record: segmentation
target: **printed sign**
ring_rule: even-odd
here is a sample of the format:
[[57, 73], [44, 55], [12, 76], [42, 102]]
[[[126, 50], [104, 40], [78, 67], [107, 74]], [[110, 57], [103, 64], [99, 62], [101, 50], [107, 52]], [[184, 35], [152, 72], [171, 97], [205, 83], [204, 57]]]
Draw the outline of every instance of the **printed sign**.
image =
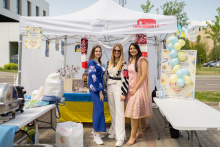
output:
[[64, 55], [64, 41], [61, 41], [61, 55]]
[[48, 40], [46, 40], [46, 44], [45, 55], [47, 57], [49, 57], [49, 45], [50, 41]]
[[81, 39], [75, 39], [75, 52], [81, 52]]
[[55, 50], [58, 51], [59, 51], [59, 39], [56, 39], [55, 42]]
[[195, 92], [195, 86], [196, 68], [196, 63], [197, 51], [195, 50], [181, 50], [178, 52], [185, 52], [186, 54], [186, 60], [183, 62], [179, 61], [179, 66], [182, 68], [187, 68], [189, 71], [189, 75], [187, 76], [190, 76], [192, 80], [191, 84], [186, 85], [185, 83], [184, 86], [178, 86], [176, 82], [174, 83], [170, 82], [169, 78], [173, 74], [173, 66], [171, 66], [170, 62], [172, 59], [169, 53], [170, 53], [170, 51], [166, 49], [167, 50], [163, 50], [162, 56], [161, 69], [161, 75], [160, 84], [161, 86], [165, 85], [166, 89], [166, 93], [169, 97], [170, 96], [189, 98], [194, 98]]
[[107, 31], [107, 26], [108, 26], [106, 21], [98, 20], [92, 20], [91, 25], [91, 31], [95, 31], [99, 32], [103, 31]]
[[26, 36], [25, 45], [25, 49], [40, 49], [41, 44], [42, 32], [42, 28], [40, 27], [26, 27]]

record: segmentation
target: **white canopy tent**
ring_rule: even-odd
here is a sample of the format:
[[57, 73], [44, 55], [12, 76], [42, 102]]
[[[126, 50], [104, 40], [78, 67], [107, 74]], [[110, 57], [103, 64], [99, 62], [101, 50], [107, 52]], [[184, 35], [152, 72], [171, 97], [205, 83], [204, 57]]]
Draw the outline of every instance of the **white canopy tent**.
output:
[[[79, 65], [81, 66], [81, 62], [79, 56], [80, 53], [74, 53], [72, 47], [73, 47], [75, 38], [80, 38], [84, 35], [88, 35], [89, 41], [88, 55], [94, 43], [99, 44], [103, 47], [103, 51], [110, 56], [112, 44], [120, 41], [124, 46], [125, 57], [127, 60], [128, 41], [132, 40], [135, 34], [147, 34], [148, 40], [149, 64], [151, 80], [152, 85], [155, 86], [157, 73], [156, 69], [157, 47], [158, 43], [171, 33], [175, 33], [177, 29], [177, 20], [175, 16], [170, 16], [147, 14], [126, 9], [113, 2], [112, 0], [100, 0], [88, 8], [87, 8], [78, 12], [61, 16], [47, 17], [28, 17], [20, 16], [20, 24], [21, 44], [19, 44], [19, 78], [21, 79], [19, 83], [26, 88], [28, 95], [34, 90], [45, 84], [44, 83], [46, 78], [49, 73], [56, 72], [56, 69], [62, 67], [66, 64]], [[42, 33], [43, 35], [41, 49], [33, 50], [28, 50], [24, 48], [24, 43], [26, 31], [26, 27], [42, 27]], [[64, 56], [55, 50], [55, 46], [52, 40], [50, 44], [50, 57], [45, 57], [45, 39], [54, 40], [58, 37], [60, 40], [65, 39], [65, 54]], [[105, 64], [108, 57], [101, 60]], [[95, 38], [101, 36], [104, 35], [104, 38]], [[78, 75], [84, 72], [82, 69]], [[162, 38], [159, 41], [158, 38]], [[80, 78], [79, 76], [75, 78]]]

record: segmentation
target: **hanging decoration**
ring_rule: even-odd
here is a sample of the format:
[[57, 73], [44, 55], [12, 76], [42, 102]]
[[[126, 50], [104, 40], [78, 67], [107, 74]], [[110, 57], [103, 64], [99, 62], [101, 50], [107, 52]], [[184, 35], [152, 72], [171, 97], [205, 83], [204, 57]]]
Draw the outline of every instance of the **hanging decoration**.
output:
[[146, 57], [147, 58], [148, 58], [147, 47], [147, 35], [145, 34], [136, 34], [135, 43], [137, 43], [139, 46], [142, 53], [142, 56]]
[[84, 37], [82, 37], [81, 42], [81, 54], [82, 68], [87, 69], [88, 67], [87, 60], [87, 56], [88, 42], [88, 38]]
[[[190, 76], [188, 76], [189, 74], [189, 70], [185, 68], [180, 68], [179, 63], [179, 61], [183, 61], [182, 62], [186, 60], [186, 53], [184, 52], [179, 52], [180, 49], [185, 45], [185, 41], [182, 39], [177, 39], [179, 38], [174, 35], [176, 34], [174, 34], [167, 38], [168, 49], [170, 50], [170, 56], [173, 58], [170, 63], [173, 67], [173, 73], [175, 73], [171, 75], [169, 80], [173, 83], [177, 83], [177, 85], [181, 87], [185, 85], [191, 84], [192, 80]], [[178, 30], [177, 34], [182, 37], [185, 37], [185, 35], [183, 31], [182, 30], [180, 25], [178, 25]]]
[[50, 41], [48, 40], [46, 40], [46, 44], [45, 55], [47, 57], [49, 57], [49, 45]]

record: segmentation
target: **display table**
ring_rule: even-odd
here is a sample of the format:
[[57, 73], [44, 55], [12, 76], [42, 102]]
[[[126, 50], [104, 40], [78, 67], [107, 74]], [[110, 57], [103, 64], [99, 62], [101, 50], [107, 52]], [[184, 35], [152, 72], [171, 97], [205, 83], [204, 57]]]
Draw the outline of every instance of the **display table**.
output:
[[193, 132], [197, 133], [194, 131], [197, 130], [206, 130], [209, 128], [215, 128], [220, 131], [220, 112], [209, 106], [195, 99], [179, 98], [166, 98], [164, 99], [154, 98], [154, 100], [157, 105], [161, 111], [164, 115], [164, 116], [170, 123], [173, 127], [174, 128], [178, 130], [190, 130], [191, 132], [191, 147], [193, 146]]
[[[59, 120], [59, 122], [71, 121], [76, 122], [92, 122], [93, 106], [92, 97], [91, 99], [90, 93], [64, 93], [63, 97], [65, 97], [65, 106], [61, 106], [59, 107], [61, 115], [61, 117]], [[111, 117], [110, 113], [107, 99], [104, 99], [104, 109], [105, 119], [106, 123], [111, 123]], [[126, 119], [127, 124], [129, 120], [130, 119]]]

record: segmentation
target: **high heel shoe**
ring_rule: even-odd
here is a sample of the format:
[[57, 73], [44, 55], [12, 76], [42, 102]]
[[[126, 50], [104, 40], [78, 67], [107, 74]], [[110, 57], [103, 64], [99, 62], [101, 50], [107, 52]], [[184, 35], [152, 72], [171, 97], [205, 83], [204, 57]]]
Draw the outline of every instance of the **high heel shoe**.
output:
[[138, 132], [136, 133], [136, 137], [138, 138], [140, 138], [138, 137], [143, 138], [143, 131]]
[[133, 142], [130, 141], [131, 137], [129, 140], [126, 144], [128, 145], [132, 145], [138, 141], [138, 138], [136, 136], [135, 139]]

